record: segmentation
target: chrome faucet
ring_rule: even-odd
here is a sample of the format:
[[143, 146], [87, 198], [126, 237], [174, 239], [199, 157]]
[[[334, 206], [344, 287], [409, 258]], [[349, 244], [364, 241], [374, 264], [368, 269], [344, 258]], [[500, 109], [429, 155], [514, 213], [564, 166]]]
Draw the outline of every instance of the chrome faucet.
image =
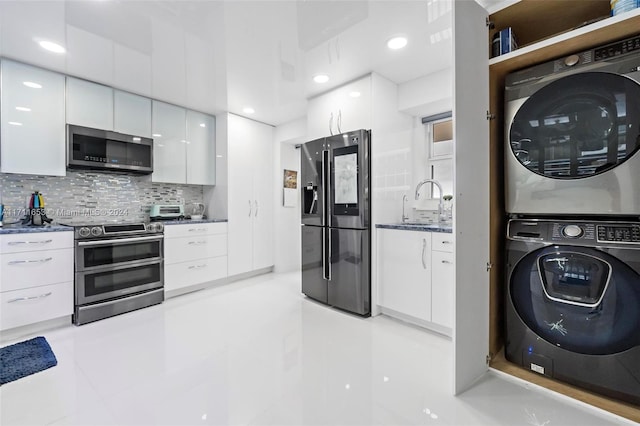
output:
[[438, 188], [439, 192], [438, 216], [440, 221], [444, 220], [444, 212], [443, 195], [443, 191], [441, 186], [439, 182], [433, 179], [426, 179], [418, 183], [416, 187], [415, 194], [415, 200], [418, 200], [420, 195], [419, 191], [422, 186], [427, 183], [430, 183], [434, 185]]
[[406, 222], [409, 218], [405, 213], [405, 204], [408, 199], [407, 195], [405, 194], [402, 199], [402, 223]]

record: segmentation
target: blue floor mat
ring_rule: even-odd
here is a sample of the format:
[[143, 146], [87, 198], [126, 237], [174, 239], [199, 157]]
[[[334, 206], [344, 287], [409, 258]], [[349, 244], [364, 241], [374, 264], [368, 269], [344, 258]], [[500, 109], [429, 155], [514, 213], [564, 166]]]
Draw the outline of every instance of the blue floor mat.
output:
[[57, 360], [48, 343], [44, 337], [40, 336], [32, 339], [1, 348], [0, 349], [0, 385], [8, 383], [57, 365]]

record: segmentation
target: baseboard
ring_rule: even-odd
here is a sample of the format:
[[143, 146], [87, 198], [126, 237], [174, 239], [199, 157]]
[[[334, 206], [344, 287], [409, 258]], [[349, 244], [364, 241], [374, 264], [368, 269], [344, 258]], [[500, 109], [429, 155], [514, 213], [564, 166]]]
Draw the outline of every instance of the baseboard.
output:
[[35, 334], [38, 334], [58, 328], [72, 326], [72, 317], [70, 315], [22, 326], [0, 331], [0, 342], [5, 342], [18, 339]]
[[452, 331], [450, 328], [446, 327], [402, 313], [386, 307], [379, 306], [379, 312], [393, 318], [409, 324], [423, 328], [436, 333], [445, 337], [451, 340]]
[[165, 299], [167, 299], [202, 290], [207, 289], [214, 288], [230, 284], [237, 281], [269, 273], [273, 271], [273, 266], [272, 266], [236, 275], [202, 283], [177, 289], [168, 291], [165, 291]]

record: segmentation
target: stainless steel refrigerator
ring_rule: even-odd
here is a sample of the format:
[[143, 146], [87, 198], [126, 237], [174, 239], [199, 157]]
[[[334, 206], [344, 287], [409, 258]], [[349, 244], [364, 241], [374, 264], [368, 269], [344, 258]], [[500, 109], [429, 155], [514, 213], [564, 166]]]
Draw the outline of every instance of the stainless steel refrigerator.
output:
[[309, 297], [340, 309], [366, 316], [370, 315], [371, 302], [370, 203], [370, 131], [358, 130], [307, 142], [301, 146], [301, 171], [300, 182], [302, 194], [301, 212], [302, 232], [302, 292]]

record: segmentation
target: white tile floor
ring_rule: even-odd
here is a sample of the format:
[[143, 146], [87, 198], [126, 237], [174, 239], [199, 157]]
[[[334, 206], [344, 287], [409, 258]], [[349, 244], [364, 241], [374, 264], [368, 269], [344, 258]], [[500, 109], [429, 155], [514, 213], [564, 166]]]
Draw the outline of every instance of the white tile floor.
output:
[[174, 298], [164, 304], [79, 327], [70, 326], [43, 333], [57, 356], [58, 366], [1, 387], [0, 394], [1, 424], [80, 425], [102, 424], [125, 425], [167, 424], [174, 425], [203, 424], [332, 425], [414, 424], [455, 425], [593, 425], [622, 424], [622, 420], [490, 374], [472, 389], [459, 397], [451, 396], [451, 341], [385, 317], [362, 319], [317, 304], [300, 295], [299, 274], [269, 274], [218, 288]]

